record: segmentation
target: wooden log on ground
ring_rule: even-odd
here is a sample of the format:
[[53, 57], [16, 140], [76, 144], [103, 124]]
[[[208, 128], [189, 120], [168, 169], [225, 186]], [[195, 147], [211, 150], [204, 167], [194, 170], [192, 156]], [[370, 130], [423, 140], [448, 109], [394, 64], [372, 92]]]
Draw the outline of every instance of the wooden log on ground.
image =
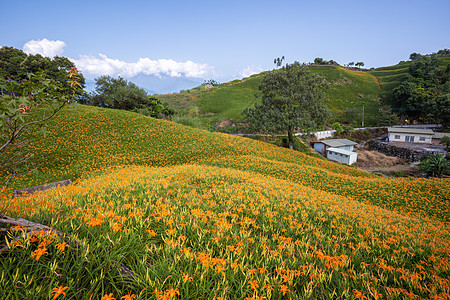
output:
[[20, 196], [23, 195], [29, 195], [34, 193], [37, 191], [42, 191], [56, 187], [63, 186], [67, 186], [72, 184], [72, 181], [69, 179], [65, 180], [64, 180], [47, 184], [36, 186], [20, 189], [18, 190], [14, 190], [14, 197]]

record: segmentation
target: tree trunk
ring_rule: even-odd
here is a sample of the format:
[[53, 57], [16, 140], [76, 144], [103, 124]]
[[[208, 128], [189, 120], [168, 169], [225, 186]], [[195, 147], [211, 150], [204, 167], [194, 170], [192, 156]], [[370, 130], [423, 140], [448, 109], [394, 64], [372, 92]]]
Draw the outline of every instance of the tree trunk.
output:
[[292, 150], [293, 150], [293, 134], [292, 129], [288, 129], [288, 135], [289, 149]]

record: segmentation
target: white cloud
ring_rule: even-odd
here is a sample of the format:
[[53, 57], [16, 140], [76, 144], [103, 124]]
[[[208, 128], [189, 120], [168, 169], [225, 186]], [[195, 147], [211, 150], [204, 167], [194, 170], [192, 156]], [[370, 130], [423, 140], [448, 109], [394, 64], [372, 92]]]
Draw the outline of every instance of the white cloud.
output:
[[45, 38], [41, 40], [32, 40], [24, 44], [23, 51], [28, 54], [41, 54], [41, 55], [53, 58], [53, 57], [62, 55], [64, 51], [63, 48], [67, 46], [65, 42], [57, 40], [58, 41], [51, 41]]
[[81, 55], [79, 59], [70, 59], [74, 62], [78, 69], [88, 76], [99, 76], [103, 75], [118, 76], [129, 78], [140, 74], [162, 76], [160, 75], [165, 75], [173, 77], [178, 77], [182, 76], [191, 77], [201, 77], [213, 71], [213, 68], [206, 64], [199, 64], [191, 61], [181, 62], [177, 62], [171, 59], [164, 59], [152, 60], [148, 58], [141, 58], [136, 62], [127, 62], [120, 60], [110, 58], [103, 54], [99, 54], [99, 57], [83, 55]]
[[259, 73], [263, 71], [262, 67], [261, 66], [257, 66], [251, 65], [252, 66], [248, 66], [240, 71], [239, 74], [240, 77], [243, 78], [251, 76], [251, 75]]

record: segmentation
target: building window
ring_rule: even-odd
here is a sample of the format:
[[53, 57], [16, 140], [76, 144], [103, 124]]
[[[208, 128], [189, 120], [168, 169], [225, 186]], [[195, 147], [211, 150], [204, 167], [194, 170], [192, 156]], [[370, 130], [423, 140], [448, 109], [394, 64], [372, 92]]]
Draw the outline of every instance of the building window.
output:
[[425, 137], [419, 137], [420, 142], [421, 141], [425, 141]]
[[394, 139], [400, 139], [400, 135], [395, 135]]

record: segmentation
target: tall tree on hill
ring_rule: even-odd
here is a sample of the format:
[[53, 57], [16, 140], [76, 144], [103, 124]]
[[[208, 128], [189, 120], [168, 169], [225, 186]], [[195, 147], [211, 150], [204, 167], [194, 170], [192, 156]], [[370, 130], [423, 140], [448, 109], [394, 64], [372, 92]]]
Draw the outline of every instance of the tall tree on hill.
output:
[[283, 62], [285, 59], [285, 58], [283, 55], [280, 59], [280, 57], [274, 59], [274, 63], [277, 67], [281, 67]]
[[289, 143], [289, 148], [293, 150], [293, 138], [295, 130], [310, 131], [322, 126], [329, 117], [329, 112], [323, 103], [324, 95], [324, 90], [328, 85], [327, 81], [322, 77], [318, 75], [311, 74], [306, 66], [301, 66], [297, 61], [293, 64], [287, 64], [278, 70], [265, 74], [259, 86], [261, 94], [261, 104], [255, 104], [253, 108], [248, 108], [243, 111], [246, 120], [250, 125], [252, 129], [265, 133], [278, 133], [287, 132]]

